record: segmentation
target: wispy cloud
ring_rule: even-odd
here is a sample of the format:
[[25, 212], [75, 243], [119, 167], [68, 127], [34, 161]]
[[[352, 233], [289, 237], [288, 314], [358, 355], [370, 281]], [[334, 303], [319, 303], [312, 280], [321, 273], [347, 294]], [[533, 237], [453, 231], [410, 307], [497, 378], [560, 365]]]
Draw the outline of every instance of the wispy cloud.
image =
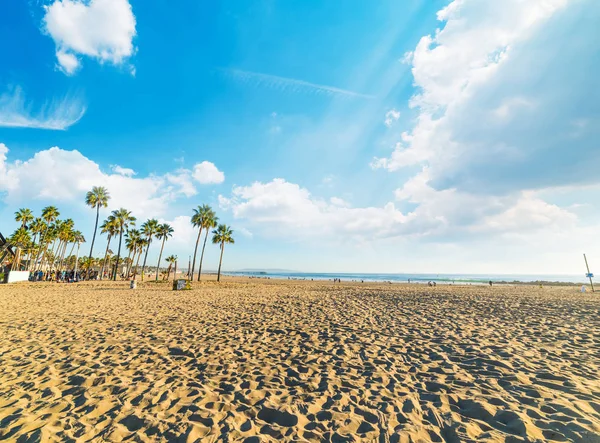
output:
[[375, 98], [375, 96], [356, 92], [335, 87], [307, 82], [303, 80], [266, 74], [234, 69], [220, 68], [219, 70], [234, 79], [242, 83], [257, 86], [261, 86], [270, 88], [294, 93], [317, 94], [321, 94], [329, 96], [351, 97], [369, 99]]
[[19, 86], [10, 89], [5, 93], [0, 96], [0, 127], [12, 127], [33, 128], [53, 130], [65, 130], [80, 120], [85, 113], [86, 107], [81, 99], [70, 95], [66, 95], [59, 99], [55, 99], [47, 102], [38, 109], [34, 109], [31, 103], [26, 101], [22, 90]]

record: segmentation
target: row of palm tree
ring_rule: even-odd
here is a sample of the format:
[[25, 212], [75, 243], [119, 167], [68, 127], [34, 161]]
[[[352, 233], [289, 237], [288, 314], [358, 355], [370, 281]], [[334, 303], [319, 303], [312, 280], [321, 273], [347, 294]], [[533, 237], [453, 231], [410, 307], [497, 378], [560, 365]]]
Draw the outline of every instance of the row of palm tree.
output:
[[192, 225], [199, 230], [196, 240], [193, 257], [192, 265], [189, 274], [190, 281], [194, 279], [195, 266], [197, 253], [202, 231], [205, 230], [205, 235], [200, 258], [198, 272], [197, 280], [201, 281], [202, 266], [208, 234], [211, 229], [216, 228], [212, 231], [213, 235], [212, 240], [213, 244], [219, 244], [221, 251], [217, 277], [217, 281], [220, 281], [221, 268], [224, 248], [225, 243], [234, 244], [233, 231], [226, 224], [218, 224], [218, 218], [215, 213], [209, 205], [204, 204], [193, 209], [193, 215], [191, 219]]
[[[165, 243], [173, 234], [174, 230], [169, 224], [165, 223], [160, 224], [156, 219], [152, 219], [148, 220], [142, 224], [141, 230], [135, 229], [136, 218], [131, 215], [130, 211], [121, 208], [112, 212], [110, 216], [100, 225], [101, 233], [107, 235], [107, 245], [105, 253], [105, 257], [100, 274], [102, 279], [105, 270], [110, 244], [112, 239], [117, 236], [119, 237], [119, 243], [117, 251], [117, 259], [120, 258], [122, 247], [123, 237], [125, 237], [125, 247], [129, 252], [128, 257], [129, 263], [124, 274], [129, 278], [133, 267], [133, 278], [136, 278], [140, 257], [144, 256], [141, 275], [143, 281], [146, 269], [148, 253], [153, 239], [161, 240], [161, 247], [157, 265], [156, 280], [158, 280], [158, 270], [160, 266]], [[112, 280], [116, 279], [116, 272], [112, 272]]]
[[[21, 208], [15, 214], [15, 219], [20, 225], [16, 231], [7, 239], [7, 246], [15, 247], [15, 255], [12, 262], [11, 270], [21, 270], [36, 271], [45, 267], [51, 270], [63, 270], [67, 265], [66, 260], [72, 256], [76, 246], [79, 251], [79, 246], [86, 241], [81, 232], [74, 229], [74, 223], [72, 219], [58, 220], [60, 214], [57, 208], [53, 206], [48, 206], [43, 209], [40, 217], [35, 217], [31, 209]], [[23, 264], [23, 257], [27, 258]]]
[[[15, 213], [15, 220], [21, 225], [8, 240], [7, 247], [14, 246], [16, 251], [12, 266], [13, 270], [24, 268], [31, 271], [45, 269], [54, 270], [55, 265], [59, 270], [73, 262], [75, 269], [80, 262], [83, 266], [89, 279], [91, 269], [97, 265], [101, 267], [100, 278], [111, 268], [110, 278], [116, 281], [119, 265], [125, 265], [124, 276], [136, 278], [139, 262], [142, 256], [141, 279], [144, 280], [150, 247], [155, 239], [161, 243], [155, 279], [158, 280], [160, 266], [166, 241], [173, 236], [174, 229], [167, 223], [160, 223], [154, 218], [144, 221], [139, 230], [135, 228], [136, 218], [128, 210], [121, 208], [113, 211], [100, 226], [100, 233], [107, 235], [107, 243], [103, 259], [93, 259], [93, 253], [99, 221], [100, 209], [108, 207], [110, 195], [106, 188], [94, 186], [86, 195], [85, 203], [96, 211], [95, 223], [88, 258], [78, 259], [79, 246], [86, 241], [81, 232], [74, 229], [74, 223], [71, 219], [59, 220], [60, 213], [55, 206], [44, 207], [40, 217], [35, 217], [30, 209], [23, 208]], [[218, 218], [210, 206], [202, 205], [194, 209], [191, 223], [198, 231], [194, 251], [192, 265], [188, 272], [191, 281], [194, 277], [198, 249], [203, 230], [205, 234], [198, 266], [197, 280], [201, 281], [202, 267], [208, 235], [212, 231], [212, 244], [218, 244], [221, 249], [217, 277], [219, 282], [225, 243], [234, 244], [233, 231], [226, 224], [218, 224]], [[171, 255], [166, 258], [168, 264], [167, 279], [170, 274], [172, 267], [176, 268], [177, 256]], [[118, 237], [117, 254], [114, 258], [109, 245]], [[126, 260], [121, 259], [122, 244], [124, 236], [128, 256]], [[23, 253], [28, 257], [27, 264], [23, 266], [21, 258]], [[77, 258], [71, 256], [77, 246]]]

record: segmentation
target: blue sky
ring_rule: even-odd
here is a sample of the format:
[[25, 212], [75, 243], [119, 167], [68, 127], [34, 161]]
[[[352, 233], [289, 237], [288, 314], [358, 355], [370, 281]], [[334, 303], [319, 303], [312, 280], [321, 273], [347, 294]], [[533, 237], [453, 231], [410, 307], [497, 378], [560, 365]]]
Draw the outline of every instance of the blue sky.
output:
[[[166, 248], [187, 261], [194, 237], [188, 219], [194, 206], [208, 202], [236, 232], [236, 245], [226, 252], [225, 268], [274, 267], [309, 271], [555, 273], [579, 272], [581, 251], [593, 260], [599, 216], [592, 203], [598, 196], [600, 93], [597, 84], [600, 5], [591, 0], [509, 0], [505, 2], [466, 0], [348, 1], [343, 3], [299, 1], [180, 2], [121, 0], [52, 0], [3, 4], [0, 18], [0, 231], [14, 230], [13, 214], [18, 208], [57, 205], [90, 239], [94, 213], [83, 205], [85, 191], [95, 185], [105, 185], [113, 196], [109, 209], [128, 207], [142, 220], [153, 216], [172, 223], [177, 232]], [[216, 266], [217, 250], [208, 256], [208, 267]]]

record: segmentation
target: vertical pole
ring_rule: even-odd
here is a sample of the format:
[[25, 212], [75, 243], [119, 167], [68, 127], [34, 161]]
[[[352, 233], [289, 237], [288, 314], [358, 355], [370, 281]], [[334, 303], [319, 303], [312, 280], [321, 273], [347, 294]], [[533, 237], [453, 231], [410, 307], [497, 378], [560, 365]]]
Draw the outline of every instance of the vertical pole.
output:
[[174, 270], [174, 280], [176, 280], [177, 266], [177, 261], [175, 261]]
[[594, 288], [591, 275], [588, 264], [586, 256], [586, 254], [583, 254], [589, 279], [590, 280], [590, 284], [592, 289], [592, 292], [596, 292], [594, 290]]

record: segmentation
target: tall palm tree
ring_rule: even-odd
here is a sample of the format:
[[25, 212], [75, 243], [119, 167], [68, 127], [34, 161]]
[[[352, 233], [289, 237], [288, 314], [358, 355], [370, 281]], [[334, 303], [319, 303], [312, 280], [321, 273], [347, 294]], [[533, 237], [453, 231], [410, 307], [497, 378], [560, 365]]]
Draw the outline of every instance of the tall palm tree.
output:
[[[75, 231], [74, 240], [77, 245], [77, 256], [75, 257], [73, 269], [74, 272], [77, 273], [77, 262], [79, 254], [79, 248], [81, 244], [81, 243], [85, 243], [85, 238], [81, 232], [79, 231]], [[74, 277], [77, 278], [77, 276]]]
[[74, 222], [72, 219], [68, 219], [60, 224], [58, 231], [58, 239], [59, 241], [56, 253], [58, 260], [58, 267], [59, 271], [62, 268], [62, 264], [67, 245], [70, 243], [73, 237], [73, 232]]
[[193, 210], [194, 213], [191, 219], [192, 226], [199, 228], [198, 235], [196, 240], [191, 269], [188, 269], [189, 277], [190, 280], [193, 280], [197, 251], [199, 243], [201, 237], [201, 233], [204, 228], [204, 219], [206, 214], [211, 210], [210, 206], [206, 205], [202, 205]]
[[[86, 205], [96, 209], [96, 214], [95, 225], [90, 249], [89, 258], [89, 264], [91, 261], [98, 225], [99, 217], [99, 211], [101, 207], [107, 207], [110, 196], [106, 188], [94, 186], [91, 191], [87, 192], [85, 200]], [[89, 278], [89, 268], [87, 274], [87, 278]]]
[[155, 281], [158, 281], [158, 277], [161, 259], [165, 242], [170, 237], [172, 237], [174, 230], [169, 224], [165, 223], [159, 225], [156, 234], [157, 239], [162, 239], [161, 249], [159, 255], [157, 267], [156, 272], [156, 276]]
[[167, 257], [166, 260], [169, 264], [167, 271], [166, 281], [167, 280], [168, 282], [170, 275], [171, 269], [174, 263], [176, 263], [177, 259], [177, 256], [173, 255], [171, 255]]
[[113, 277], [113, 281], [116, 281], [118, 270], [118, 265], [120, 257], [123, 233], [128, 227], [135, 224], [136, 218], [131, 215], [131, 212], [123, 208], [121, 208], [112, 212], [112, 216], [113, 216], [117, 225], [117, 229], [119, 234], [119, 243], [117, 257]]
[[[100, 278], [102, 281], [106, 267], [108, 256], [111, 239], [118, 233], [118, 226], [113, 215], [109, 215], [100, 227], [101, 231], [101, 234], [107, 234], [107, 244], [105, 252], [104, 260], [103, 260], [100, 274]], [[90, 263], [91, 259], [87, 262]]]
[[[35, 261], [31, 261], [34, 249], [41, 247], [41, 236], [42, 232], [44, 232], [46, 228], [46, 224], [42, 218], [35, 218], [30, 225], [30, 232], [33, 234], [32, 247], [28, 269], [31, 270], [36, 266]], [[36, 239], [39, 240], [39, 244], [37, 248], [36, 247]], [[40, 235], [39, 239], [38, 239], [38, 235]]]
[[34, 263], [38, 263], [38, 259], [42, 250], [44, 244], [45, 244], [44, 253], [40, 262], [40, 269], [41, 267], [41, 263], [48, 248], [49, 242], [47, 238], [48, 230], [50, 229], [51, 223], [55, 222], [60, 214], [57, 208], [53, 206], [48, 206], [42, 209], [42, 219], [46, 224], [43, 236], [40, 236], [40, 244], [38, 249]]
[[152, 242], [153, 237], [156, 235], [159, 224], [157, 219], [149, 219], [142, 225], [141, 230], [142, 234], [146, 236], [146, 240], [147, 244], [143, 263], [141, 276], [142, 282], [144, 279], [147, 258], [150, 246]]
[[233, 231], [228, 226], [224, 224], [220, 224], [217, 229], [212, 231], [213, 235], [212, 240], [213, 244], [219, 244], [221, 249], [217, 280], [219, 283], [220, 279], [221, 267], [224, 248], [225, 243], [234, 244]]
[[144, 249], [148, 244], [148, 241], [140, 235], [137, 239], [136, 242], [136, 246], [135, 246], [137, 253], [137, 258], [134, 269], [133, 277], [134, 281], [137, 275], [137, 274], [140, 257], [142, 256]]
[[126, 240], [125, 244], [129, 252], [128, 257], [131, 257], [131, 260], [129, 262], [126, 273], [128, 279], [131, 272], [135, 258], [138, 252], [139, 246], [139, 241], [141, 237], [140, 231], [136, 229], [129, 229], [126, 234]]
[[[22, 223], [20, 227], [26, 229], [24, 230], [29, 230], [30, 227], [28, 225], [35, 219], [31, 210], [27, 208], [22, 208], [15, 212], [15, 221]], [[29, 257], [30, 261], [31, 257]]]
[[205, 249], [209, 230], [217, 227], [218, 218], [213, 210], [208, 205], [204, 205], [203, 208], [202, 222], [202, 226], [205, 230], [205, 238], [203, 244], [200, 260], [198, 272], [198, 281], [201, 281], [201, 277], [203, 258]]
[[20, 223], [22, 228], [28, 229], [28, 225], [34, 218], [33, 214], [31, 210], [26, 208], [22, 208], [15, 212], [15, 220]]

